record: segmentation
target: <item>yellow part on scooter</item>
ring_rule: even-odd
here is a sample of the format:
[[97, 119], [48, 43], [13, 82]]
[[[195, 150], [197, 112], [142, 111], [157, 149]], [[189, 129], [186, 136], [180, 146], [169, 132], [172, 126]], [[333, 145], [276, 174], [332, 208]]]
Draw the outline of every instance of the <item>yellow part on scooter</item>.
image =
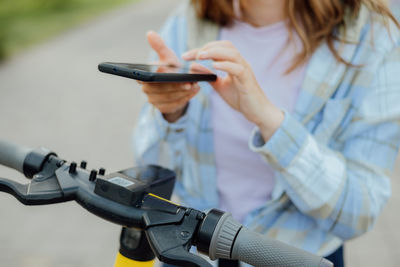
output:
[[154, 260], [148, 261], [138, 261], [132, 260], [124, 256], [120, 253], [118, 253], [115, 262], [114, 267], [153, 267], [155, 262]]

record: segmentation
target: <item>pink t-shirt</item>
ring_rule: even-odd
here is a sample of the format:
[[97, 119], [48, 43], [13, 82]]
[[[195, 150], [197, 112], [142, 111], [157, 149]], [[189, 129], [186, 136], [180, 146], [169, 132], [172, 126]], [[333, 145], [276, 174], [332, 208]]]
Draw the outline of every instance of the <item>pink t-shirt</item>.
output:
[[[266, 203], [270, 198], [275, 182], [273, 169], [256, 153], [251, 151], [248, 146], [249, 137], [255, 125], [246, 120], [244, 116], [228, 106], [214, 90], [211, 95], [212, 111], [212, 118], [217, 174], [217, 188], [219, 193], [221, 209], [232, 213], [233, 217], [242, 222], [247, 214]], [[296, 35], [293, 43], [286, 47], [289, 35], [284, 21], [271, 25], [257, 28], [243, 22], [235, 21], [233, 26], [222, 28], [220, 32], [220, 40], [230, 40], [251, 66], [259, 84], [271, 102], [277, 106], [290, 112], [294, 107], [303, 80], [305, 67], [304, 65], [289, 74], [284, 74], [291, 63], [296, 52], [301, 49], [301, 43]]]

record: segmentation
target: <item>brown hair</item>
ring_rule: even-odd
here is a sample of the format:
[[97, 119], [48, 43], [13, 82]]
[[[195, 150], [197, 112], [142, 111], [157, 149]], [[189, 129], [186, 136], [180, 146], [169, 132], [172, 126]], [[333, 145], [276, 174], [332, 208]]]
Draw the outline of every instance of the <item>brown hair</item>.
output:
[[[352, 67], [353, 65], [343, 59], [340, 55], [338, 50], [334, 46], [334, 41], [338, 39], [335, 30], [338, 26], [343, 26], [346, 30], [345, 19], [345, 14], [349, 13], [353, 18], [356, 18], [360, 10], [362, 4], [365, 4], [369, 9], [383, 17], [387, 24], [388, 19], [391, 19], [400, 29], [400, 25], [390, 11], [384, 0], [286, 0], [285, 11], [288, 21], [288, 27], [296, 32], [301, 40], [304, 49], [298, 54], [293, 64], [288, 70], [289, 73], [308, 59], [321, 43], [325, 41], [333, 54], [338, 61]], [[191, 0], [196, 9], [197, 14], [200, 18], [210, 20], [222, 26], [230, 25], [235, 17], [233, 5], [233, 0]], [[240, 9], [246, 9], [246, 0], [240, 0]], [[347, 40], [339, 40], [343, 43]]]

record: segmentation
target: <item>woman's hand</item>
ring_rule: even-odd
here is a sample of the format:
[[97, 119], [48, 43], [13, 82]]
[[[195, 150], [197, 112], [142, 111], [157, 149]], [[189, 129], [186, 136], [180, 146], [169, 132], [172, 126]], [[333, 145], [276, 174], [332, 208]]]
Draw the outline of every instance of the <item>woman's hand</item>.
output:
[[[150, 83], [140, 82], [142, 85], [142, 89], [148, 98], [148, 102], [157, 108], [163, 115], [166, 120], [170, 122], [174, 122], [180, 118], [184, 113], [189, 100], [196, 95], [200, 88], [197, 83]], [[173, 51], [167, 47], [161, 37], [157, 33], [150, 31], [147, 35], [148, 42], [158, 55], [160, 60], [156, 64], [169, 64], [179, 66], [180, 64], [179, 60]]]
[[214, 60], [213, 67], [218, 70], [221, 70], [227, 73], [227, 77], [218, 77], [217, 81], [210, 83], [224, 100], [228, 104], [234, 109], [240, 112], [250, 121], [254, 123], [258, 126], [265, 141], [267, 141], [279, 127], [284, 118], [284, 113], [270, 102], [259, 85], [250, 66], [235, 47], [228, 41], [215, 41], [207, 44], [201, 48], [191, 50], [182, 55], [183, 60]]

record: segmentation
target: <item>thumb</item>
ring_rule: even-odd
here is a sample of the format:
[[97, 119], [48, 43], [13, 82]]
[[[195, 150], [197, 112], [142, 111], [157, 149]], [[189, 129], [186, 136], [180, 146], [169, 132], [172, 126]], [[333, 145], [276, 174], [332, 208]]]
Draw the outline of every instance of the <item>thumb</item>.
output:
[[175, 53], [171, 49], [167, 47], [164, 41], [161, 37], [160, 35], [153, 31], [149, 31], [147, 34], [147, 38], [148, 42], [158, 55], [159, 56], [159, 60], [163, 63], [171, 64], [179, 66], [180, 64], [179, 60]]

